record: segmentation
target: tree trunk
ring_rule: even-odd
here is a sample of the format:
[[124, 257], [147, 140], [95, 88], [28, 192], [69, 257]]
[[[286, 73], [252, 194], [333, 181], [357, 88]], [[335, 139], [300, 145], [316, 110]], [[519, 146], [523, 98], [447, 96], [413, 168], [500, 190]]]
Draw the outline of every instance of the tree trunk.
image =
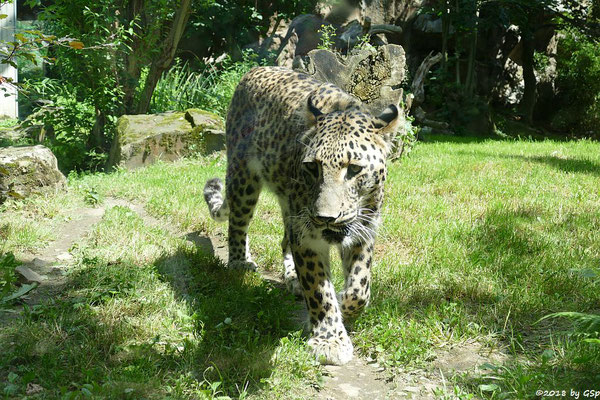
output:
[[161, 53], [152, 63], [138, 104], [136, 110], [136, 114], [143, 114], [147, 113], [153, 93], [162, 74], [170, 65], [173, 61], [180, 40], [182, 36], [187, 22], [191, 12], [191, 0], [181, 0], [180, 4], [176, 12], [171, 25], [168, 36], [164, 41], [161, 47]]
[[95, 112], [95, 122], [90, 133], [87, 140], [86, 147], [88, 151], [92, 150], [96, 150], [101, 153], [105, 151], [104, 144], [104, 130], [106, 123], [106, 116], [103, 111], [96, 107]]
[[533, 112], [536, 101], [536, 87], [537, 83], [534, 68], [534, 48], [532, 35], [528, 32], [522, 34], [522, 63], [524, 83], [524, 93], [518, 109], [527, 123], [531, 123], [533, 118]]
[[[456, 62], [455, 67], [456, 83], [457, 87], [461, 87], [460, 70], [460, 50], [461, 52], [460, 44], [460, 40], [461, 38], [459, 34], [457, 29], [455, 36], [455, 50]], [[455, 11], [457, 15], [460, 15], [460, 11], [459, 0], [455, 0]]]
[[[139, 62], [139, 52], [141, 45], [142, 32], [139, 24], [135, 24], [133, 27], [135, 34], [132, 35], [130, 47], [132, 50], [125, 55], [125, 71], [123, 71], [121, 79], [124, 93], [123, 106], [123, 114], [130, 114], [134, 112], [135, 108], [134, 100], [135, 92], [138, 85], [141, 72], [141, 66]], [[140, 17], [145, 6], [146, 0], [132, 0], [128, 2], [127, 7], [124, 11], [125, 19], [127, 22], [131, 23]]]
[[447, 71], [448, 53], [448, 39], [450, 23], [449, 6], [448, 1], [446, 0], [443, 3], [442, 18], [441, 16], [442, 22], [442, 69], [445, 75]]
[[469, 36], [469, 50], [467, 68], [467, 72], [465, 86], [465, 91], [468, 96], [472, 95], [474, 91], [475, 85], [475, 65], [477, 44], [478, 34], [478, 25], [479, 11], [475, 9], [475, 25], [473, 30]]

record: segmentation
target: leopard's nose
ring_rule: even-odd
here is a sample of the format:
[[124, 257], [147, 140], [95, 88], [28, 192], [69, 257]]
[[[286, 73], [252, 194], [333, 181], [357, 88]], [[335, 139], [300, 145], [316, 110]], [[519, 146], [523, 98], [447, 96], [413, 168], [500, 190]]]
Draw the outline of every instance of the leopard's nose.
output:
[[317, 224], [326, 225], [326, 224], [330, 224], [335, 222], [339, 216], [319, 215], [315, 216], [314, 215], [314, 219]]

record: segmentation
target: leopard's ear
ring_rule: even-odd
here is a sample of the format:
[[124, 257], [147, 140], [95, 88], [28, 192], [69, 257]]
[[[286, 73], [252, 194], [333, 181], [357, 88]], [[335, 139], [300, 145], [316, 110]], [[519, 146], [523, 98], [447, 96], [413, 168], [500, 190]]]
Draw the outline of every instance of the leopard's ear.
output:
[[306, 109], [307, 120], [309, 121], [309, 125], [314, 125], [316, 122], [318, 117], [324, 114], [323, 113], [323, 112], [314, 105], [313, 100], [313, 94], [309, 95], [307, 100]]
[[386, 142], [390, 142], [393, 136], [400, 126], [401, 120], [399, 110], [397, 105], [391, 104], [380, 114], [376, 118], [373, 123], [373, 126], [383, 135]]

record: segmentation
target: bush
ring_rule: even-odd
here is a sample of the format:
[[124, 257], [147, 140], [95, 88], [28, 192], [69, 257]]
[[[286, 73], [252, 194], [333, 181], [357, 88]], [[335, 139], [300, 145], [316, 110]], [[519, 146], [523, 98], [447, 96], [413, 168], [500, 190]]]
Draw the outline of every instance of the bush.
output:
[[182, 111], [191, 108], [198, 108], [217, 113], [223, 117], [226, 117], [227, 110], [235, 89], [242, 76], [253, 67], [258, 65], [255, 54], [247, 51], [244, 56], [242, 61], [234, 62], [227, 58], [216, 66], [212, 64], [206, 66], [200, 71], [193, 71], [188, 63], [177, 61], [173, 67], [166, 72], [158, 83], [151, 101], [150, 110], [154, 113], [175, 110]]
[[597, 45], [583, 36], [573, 31], [567, 31], [564, 38], [559, 42], [557, 61], [557, 74], [556, 85], [559, 92], [560, 109], [553, 119], [552, 124], [555, 128], [569, 132], [576, 136], [600, 137], [600, 56]]
[[60, 169], [64, 171], [79, 170], [96, 170], [101, 168], [105, 161], [105, 156], [96, 154], [94, 149], [88, 150], [87, 143], [95, 121], [95, 109], [88, 98], [78, 95], [77, 87], [47, 78], [40, 81], [25, 81], [25, 87], [29, 95], [38, 104], [34, 106], [34, 111], [21, 126], [42, 125], [45, 131], [42, 143], [51, 149], [58, 159]]
[[5, 253], [0, 251], [0, 300], [6, 298], [9, 294], [15, 290], [16, 277], [15, 273], [15, 269], [19, 264], [16, 260], [13, 254], [9, 252]]

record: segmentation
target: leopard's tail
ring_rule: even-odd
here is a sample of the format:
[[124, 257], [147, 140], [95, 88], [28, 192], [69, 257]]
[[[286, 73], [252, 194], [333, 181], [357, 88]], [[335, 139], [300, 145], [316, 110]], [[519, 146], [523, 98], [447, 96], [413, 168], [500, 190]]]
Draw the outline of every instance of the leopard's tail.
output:
[[227, 200], [223, 194], [223, 183], [221, 179], [217, 178], [210, 179], [205, 185], [203, 193], [206, 202], [209, 208], [210, 214], [213, 219], [218, 222], [222, 222], [227, 221], [229, 214], [229, 208]]

